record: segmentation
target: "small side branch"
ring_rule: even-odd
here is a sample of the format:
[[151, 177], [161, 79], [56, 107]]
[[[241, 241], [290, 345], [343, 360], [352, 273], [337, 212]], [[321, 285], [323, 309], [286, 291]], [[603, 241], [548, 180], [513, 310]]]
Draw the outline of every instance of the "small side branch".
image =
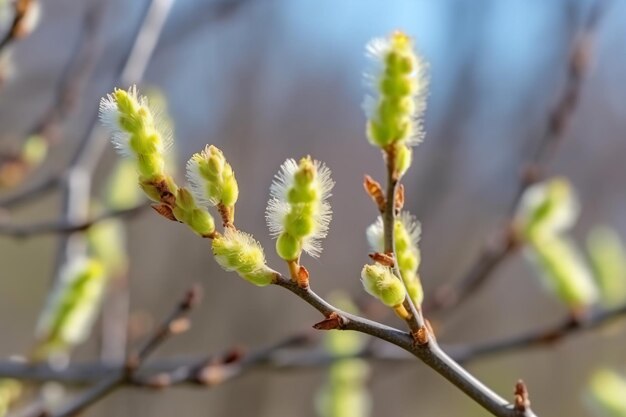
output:
[[160, 346], [172, 336], [186, 331], [189, 327], [188, 314], [199, 302], [201, 295], [199, 287], [193, 287], [186, 294], [166, 319], [153, 333], [135, 355], [129, 357], [123, 371], [109, 376], [70, 403], [66, 407], [55, 413], [44, 413], [52, 417], [66, 417], [75, 416], [99, 400], [123, 385], [125, 381], [132, 380], [134, 374], [148, 357]]
[[88, 220], [81, 222], [69, 222], [63, 221], [45, 222], [26, 225], [19, 225], [0, 223], [0, 235], [4, 235], [16, 238], [27, 238], [49, 234], [69, 234], [86, 230], [100, 222], [115, 218], [132, 218], [151, 206], [147, 204], [143, 204], [126, 209], [113, 210], [105, 212]]

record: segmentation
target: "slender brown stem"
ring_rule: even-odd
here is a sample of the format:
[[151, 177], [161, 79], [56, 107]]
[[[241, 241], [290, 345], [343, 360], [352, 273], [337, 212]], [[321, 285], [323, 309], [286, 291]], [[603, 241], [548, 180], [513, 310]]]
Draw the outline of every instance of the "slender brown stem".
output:
[[[144, 365], [130, 380], [126, 380], [123, 384], [146, 388], [160, 388], [177, 384], [191, 384], [204, 385], [197, 377], [198, 370], [204, 367], [219, 364], [234, 364], [236, 360], [225, 360], [232, 357], [243, 358], [248, 357], [247, 370], [260, 368], [279, 371], [288, 370], [300, 370], [328, 365], [340, 360], [358, 358], [394, 363], [412, 361], [413, 356], [390, 345], [370, 346], [351, 355], [333, 355], [314, 349], [295, 353], [289, 352], [290, 348], [305, 346], [311, 339], [310, 334], [303, 333], [291, 336], [269, 348], [253, 351], [248, 355], [241, 354], [239, 349], [231, 349], [219, 354], [201, 358], [183, 359], [164, 359]], [[586, 318], [578, 319], [566, 317], [554, 325], [495, 341], [488, 341], [473, 345], [449, 345], [444, 348], [454, 360], [460, 363], [467, 363], [515, 351], [552, 346], [557, 343], [585, 331], [591, 331], [610, 324], [626, 316], [626, 304], [611, 309], [595, 311]], [[54, 381], [76, 385], [90, 384], [124, 372], [125, 367], [98, 362], [92, 363], [73, 363], [63, 370], [55, 368], [46, 363], [33, 363], [9, 361], [0, 362], [0, 377], [39, 382]], [[251, 362], [250, 357], [263, 358]]]
[[185, 295], [170, 314], [164, 321], [152, 334], [145, 343], [138, 351], [136, 355], [129, 357], [123, 370], [107, 377], [92, 388], [88, 390], [57, 412], [49, 414], [52, 417], [66, 417], [75, 416], [102, 398], [123, 385], [126, 380], [131, 380], [137, 370], [150, 355], [168, 339], [182, 330], [186, 330], [187, 327], [180, 324], [185, 321], [192, 308], [198, 304], [200, 297], [200, 291], [199, 287], [192, 287]]
[[[395, 260], [393, 268], [395, 275], [401, 279], [401, 274], [398, 267], [395, 245], [394, 233], [395, 227], [396, 210], [395, 206], [396, 200], [396, 194], [399, 181], [396, 174], [395, 163], [395, 153], [392, 146], [385, 153], [385, 157], [387, 169], [387, 186], [385, 194], [385, 209], [381, 214], [383, 221], [384, 241], [384, 252], [388, 254], [392, 254]], [[425, 327], [425, 322], [421, 312], [416, 307], [407, 292], [403, 304], [404, 308], [409, 312], [409, 317], [405, 320], [410, 329], [415, 338]]]
[[0, 221], [0, 235], [10, 236], [16, 238], [28, 238], [48, 234], [67, 234], [86, 230], [100, 222], [114, 218], [130, 218], [137, 215], [150, 206], [147, 204], [142, 204], [137, 206], [125, 209], [107, 211], [99, 215], [85, 221], [77, 222], [55, 221], [51, 222], [46, 222], [24, 225], [4, 224]]
[[[327, 320], [332, 319], [336, 329], [358, 331], [391, 343], [405, 350], [420, 359], [475, 401], [494, 415], [500, 417], [530, 417], [535, 415], [532, 411], [528, 410], [521, 414], [517, 411], [505, 400], [487, 387], [470, 374], [451, 358], [439, 347], [434, 339], [425, 344], [418, 344], [411, 334], [399, 330], [340, 310], [328, 303], [309, 288], [302, 288], [287, 278], [280, 276], [276, 279], [275, 284], [288, 290], [316, 309], [325, 316]], [[333, 327], [323, 327], [329, 330]]]

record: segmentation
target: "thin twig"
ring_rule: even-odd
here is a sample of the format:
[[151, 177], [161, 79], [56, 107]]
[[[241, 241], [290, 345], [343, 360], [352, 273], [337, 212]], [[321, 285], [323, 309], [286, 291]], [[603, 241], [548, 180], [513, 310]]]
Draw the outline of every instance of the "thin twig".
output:
[[[396, 175], [395, 160], [395, 152], [391, 146], [390, 149], [385, 151], [385, 156], [387, 168], [387, 184], [384, 210], [381, 214], [383, 222], [384, 244], [384, 252], [389, 255], [392, 255], [395, 261], [393, 267], [394, 273], [401, 280], [401, 275], [398, 264], [395, 247], [395, 240], [394, 236], [396, 213], [396, 195], [399, 181]], [[403, 304], [403, 306], [411, 316], [406, 321], [414, 338], [424, 339], [425, 322], [420, 310], [419, 312], [407, 291]], [[429, 337], [425, 335], [426, 339]]]
[[10, 27], [0, 40], [0, 53], [10, 44], [24, 35], [23, 23], [28, 13], [32, 11], [30, 10], [35, 2], [32, 0], [15, 0], [13, 6], [13, 18]]
[[150, 206], [147, 204], [142, 204], [137, 206], [125, 209], [107, 211], [88, 220], [80, 222], [72, 223], [61, 221], [46, 222], [24, 225], [17, 225], [0, 223], [0, 235], [10, 236], [16, 238], [28, 238], [41, 235], [52, 234], [62, 235], [86, 230], [98, 223], [113, 218], [130, 218], [135, 216]]
[[328, 303], [309, 288], [302, 288], [287, 278], [280, 275], [275, 280], [275, 284], [288, 290], [316, 309], [326, 317], [326, 321], [332, 320], [336, 325], [335, 329], [358, 331], [388, 342], [401, 348], [418, 358], [495, 416], [500, 417], [531, 417], [536, 416], [530, 409], [521, 414], [515, 410], [512, 405], [470, 374], [444, 352], [433, 338], [430, 338], [426, 344], [417, 343], [411, 334], [340, 310]]
[[450, 310], [459, 305], [485, 284], [499, 265], [517, 250], [519, 245], [513, 232], [513, 216], [524, 192], [533, 184], [542, 178], [546, 166], [554, 155], [556, 149], [563, 140], [577, 105], [584, 80], [591, 65], [591, 44], [600, 19], [610, 0], [596, 0], [594, 3], [583, 27], [575, 36], [568, 64], [566, 85], [560, 98], [549, 115], [548, 119], [536, 150], [527, 163], [519, 181], [508, 215], [508, 219], [500, 230], [495, 233], [491, 241], [484, 246], [475, 261], [457, 282], [444, 285], [435, 290], [433, 295], [425, 300], [424, 311], [431, 313], [443, 310]]
[[58, 412], [52, 413], [46, 413], [52, 417], [68, 417], [76, 415], [124, 384], [124, 380], [131, 380], [135, 372], [152, 353], [167, 340], [172, 336], [184, 331], [188, 328], [188, 316], [191, 310], [198, 304], [200, 297], [200, 291], [199, 287], [192, 287], [185, 295], [166, 319], [152, 334], [145, 343], [138, 351], [136, 355], [129, 357], [123, 371], [109, 376], [71, 402]]
[[34, 183], [19, 189], [7, 195], [0, 198], [0, 208], [5, 209], [9, 209], [35, 199], [40, 199], [46, 196], [57, 187], [61, 180], [61, 175], [54, 175], [54, 174], [45, 177]]
[[[375, 347], [371, 346], [349, 355], [333, 355], [318, 349], [306, 350], [293, 354], [290, 350], [295, 347], [300, 347], [311, 340], [308, 334], [298, 334], [285, 339], [268, 348], [254, 351], [247, 355], [242, 353], [240, 349], [230, 349], [221, 354], [198, 358], [174, 359], [164, 359], [144, 365], [130, 380], [126, 380], [123, 384], [144, 388], [160, 388], [181, 384], [206, 385], [198, 377], [199, 371], [208, 366], [233, 366], [239, 360], [246, 358], [245, 371], [260, 369], [277, 371], [294, 370], [301, 370], [326, 366], [341, 360], [357, 358], [391, 363], [413, 361], [413, 357], [402, 350], [388, 349], [389, 345]], [[467, 346], [459, 345], [445, 346], [445, 350], [459, 363], [467, 363], [515, 351], [552, 346], [579, 333], [594, 330], [610, 324], [626, 316], [626, 304], [615, 308], [595, 311], [586, 319], [574, 319], [569, 316], [552, 326], [496, 341]], [[101, 363], [74, 363], [61, 370], [46, 363], [33, 363], [10, 361], [0, 362], [0, 377], [39, 382], [54, 381], [75, 385], [91, 384], [124, 372], [124, 366]], [[237, 371], [238, 376], [243, 374], [244, 368]], [[225, 379], [220, 382], [226, 382], [231, 379]], [[231, 375], [233, 370], [225, 373]]]

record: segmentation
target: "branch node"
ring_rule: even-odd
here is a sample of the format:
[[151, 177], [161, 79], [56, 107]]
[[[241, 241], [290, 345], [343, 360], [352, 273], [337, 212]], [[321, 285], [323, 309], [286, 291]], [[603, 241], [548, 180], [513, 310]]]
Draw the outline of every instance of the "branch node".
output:
[[520, 413], [525, 413], [530, 410], [530, 403], [528, 390], [524, 382], [520, 379], [515, 385], [514, 398], [514, 410]]
[[381, 253], [379, 252], [369, 253], [368, 255], [373, 261], [384, 266], [391, 267], [393, 267], [395, 264], [394, 258], [392, 254]]
[[416, 332], [412, 333], [413, 338], [417, 344], [417, 345], [422, 346], [424, 346], [428, 344], [430, 340], [430, 333], [427, 327], [425, 326], [421, 326]]
[[380, 212], [383, 213], [385, 210], [386, 201], [381, 184], [376, 181], [371, 177], [369, 175], [365, 175], [363, 184], [366, 192], [371, 198], [377, 206]]
[[296, 278], [297, 283], [300, 288], [305, 289], [309, 288], [309, 273], [307, 269], [304, 266], [300, 265], [298, 270], [297, 273], [297, 280]]
[[321, 321], [313, 325], [313, 328], [317, 330], [328, 330], [339, 329], [343, 328], [345, 323], [345, 319], [335, 312], [332, 312], [328, 317]]
[[151, 207], [154, 211], [163, 217], [169, 220], [174, 221], [178, 221], [174, 215], [171, 207], [165, 204], [161, 203], [157, 204], [152, 204]]

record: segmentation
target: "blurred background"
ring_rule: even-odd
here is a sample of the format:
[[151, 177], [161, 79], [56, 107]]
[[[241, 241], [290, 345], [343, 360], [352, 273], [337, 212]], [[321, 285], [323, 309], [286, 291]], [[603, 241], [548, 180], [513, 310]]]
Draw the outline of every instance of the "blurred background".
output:
[[[263, 216], [273, 175], [285, 158], [311, 155], [331, 167], [336, 184], [331, 201], [334, 215], [321, 259], [306, 259], [314, 287], [322, 296], [338, 288], [356, 298], [363, 296], [358, 271], [368, 259], [365, 229], [378, 214], [361, 187], [365, 172], [382, 181], [385, 170], [378, 150], [368, 144], [364, 134], [362, 73], [368, 66], [363, 47], [371, 39], [401, 28], [411, 35], [429, 63], [430, 84], [424, 141], [415, 151], [414, 163], [406, 178], [406, 207], [422, 221], [422, 277], [427, 297], [439, 285], [459, 279], [506, 217], [524, 164], [540, 141], [551, 111], [566, 86], [568, 62], [576, 34], [584, 28], [594, 2], [581, 0], [396, 1], [174, 0], [140, 86], [158, 89], [166, 98], [175, 133], [178, 167], [208, 143], [219, 145], [235, 169], [241, 192], [237, 208], [238, 225], [262, 241], [271, 265], [279, 265]], [[12, 44], [11, 67], [0, 90], [0, 148], [14, 150], [55, 103], [56, 91], [78, 46], [86, 36], [93, 37], [71, 111], [62, 120], [59, 136], [44, 162], [15, 189], [45, 180], [66, 166], [91, 123], [100, 97], [120, 84], [120, 69], [145, 12], [147, 1], [44, 0], [39, 23], [32, 33]], [[265, 346], [312, 325], [320, 318], [314, 310], [277, 288], [257, 288], [220, 270], [209, 254], [208, 244], [182, 227], [144, 211], [128, 220], [129, 279], [132, 314], [162, 319], [191, 283], [200, 282], [206, 299], [193, 315], [193, 330], [167, 343], [156, 356], [200, 355], [235, 346]], [[593, 61], [580, 90], [579, 103], [547, 173], [568, 176], [582, 200], [582, 216], [573, 234], [583, 242], [592, 226], [607, 224], [626, 235], [626, 163], [626, 1], [609, 1], [594, 30]], [[542, 415], [586, 416], [585, 392], [591, 372], [601, 367], [625, 370], [624, 329], [619, 325], [607, 331], [582, 333], [554, 346], [481, 359], [469, 365], [469, 370], [503, 396], [511, 398], [514, 381], [522, 377], [530, 388], [533, 408]], [[299, 372], [258, 371], [214, 389], [174, 388], [159, 393], [126, 388], [91, 408], [89, 415], [147, 416], [198, 415], [316, 416], [313, 395], [325, 378], [324, 368]], [[490, 283], [457, 309], [437, 321], [439, 342], [453, 344], [493, 340], [560, 321], [567, 311], [545, 291], [525, 259], [517, 254], [500, 265]], [[48, 236], [20, 239], [0, 237], [0, 356], [27, 353], [54, 271], [60, 238]], [[368, 382], [375, 416], [483, 416], [487, 413], [423, 364], [374, 366]], [[8, 209], [2, 214], [21, 224], [57, 219], [62, 208], [61, 193], [54, 192], [39, 200]], [[99, 195], [116, 158], [105, 137], [98, 139], [108, 144], [95, 170], [93, 195]], [[77, 350], [74, 357], [83, 361], [99, 356], [98, 327], [90, 341]], [[97, 35], [88, 35], [84, 21], [96, 1], [101, 1], [100, 22], [87, 21]], [[389, 324], [402, 325], [390, 316]]]

